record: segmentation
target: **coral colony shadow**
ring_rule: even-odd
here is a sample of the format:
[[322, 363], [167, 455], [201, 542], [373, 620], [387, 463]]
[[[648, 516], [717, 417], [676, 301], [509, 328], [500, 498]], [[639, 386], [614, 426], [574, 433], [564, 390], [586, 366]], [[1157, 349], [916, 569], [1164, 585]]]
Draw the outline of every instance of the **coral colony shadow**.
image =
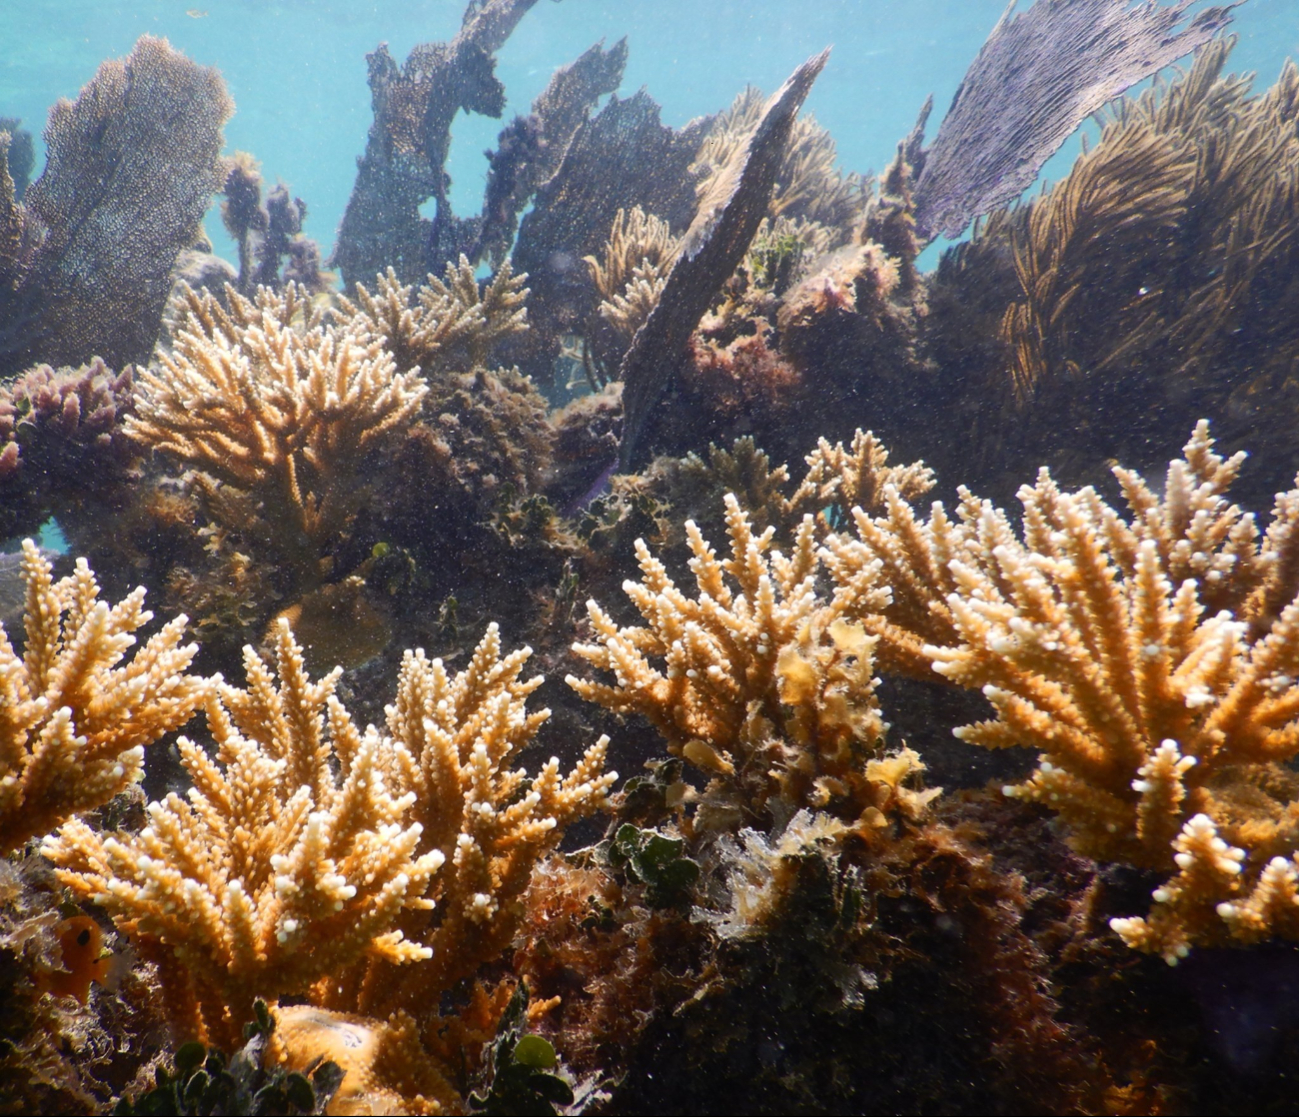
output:
[[[1289, 1111], [1299, 1013], [1299, 443], [1299, 67], [1263, 91], [1229, 71], [1231, 8], [1100, 0], [1041, 0], [998, 21], [928, 146], [928, 106], [878, 178], [839, 170], [833, 137], [801, 109], [829, 54], [809, 57], [771, 97], [750, 86], [712, 116], [670, 129], [648, 91], [618, 96], [631, 43], [591, 46], [499, 133], [478, 215], [452, 213], [445, 163], [458, 114], [503, 115], [494, 58], [535, 0], [475, 0], [453, 40], [368, 56], [374, 119], [333, 251], [303, 235], [304, 201], [263, 183], [253, 154], [222, 152], [232, 105], [220, 76], [149, 36], [50, 112], [43, 169], [20, 121], [0, 116], [0, 494], [0, 627], [0, 1109], [5, 1112], [650, 1113], [738, 1112], [1133, 1113]], [[1094, 113], [1100, 134], [1056, 185], [1018, 201], [1053, 151]], [[217, 258], [199, 223], [216, 198], [239, 258]], [[971, 228], [928, 272], [917, 263], [927, 243]], [[55, 522], [67, 554], [30, 541]]]

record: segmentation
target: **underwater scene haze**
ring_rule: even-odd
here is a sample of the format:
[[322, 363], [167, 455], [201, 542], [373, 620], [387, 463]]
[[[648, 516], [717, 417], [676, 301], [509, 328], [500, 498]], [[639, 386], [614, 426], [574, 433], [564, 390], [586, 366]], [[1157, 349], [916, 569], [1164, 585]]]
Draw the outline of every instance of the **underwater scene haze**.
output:
[[818, 4], [458, 0], [386, 3], [74, 2], [0, 5], [0, 1113], [1294, 1113], [1299, 1021], [1299, 69], [1299, 0], [901, 0]]

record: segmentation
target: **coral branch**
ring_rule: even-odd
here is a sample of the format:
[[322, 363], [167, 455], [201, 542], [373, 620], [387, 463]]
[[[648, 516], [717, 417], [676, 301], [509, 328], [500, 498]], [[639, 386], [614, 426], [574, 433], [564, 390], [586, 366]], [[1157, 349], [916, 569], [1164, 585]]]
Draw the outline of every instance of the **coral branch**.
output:
[[646, 716], [666, 740], [669, 751], [713, 776], [701, 821], [704, 825], [733, 828], [744, 822], [782, 825], [802, 806], [831, 809], [869, 829], [883, 824], [883, 810], [894, 806], [917, 816], [933, 793], [908, 791], [903, 779], [924, 767], [913, 752], [885, 758], [881, 741], [885, 728], [874, 696], [873, 657], [876, 641], [815, 595], [818, 564], [811, 516], [804, 517], [789, 556], [769, 550], [774, 528], [755, 536], [734, 495], [725, 498], [732, 557], [719, 561], [692, 521], [686, 524], [698, 596], [686, 596], [640, 539], [636, 546], [643, 580], [623, 585], [646, 625], [620, 629], [593, 600], [588, 607], [597, 643], [573, 645], [574, 653], [613, 677], [612, 683], [567, 678], [578, 695], [618, 712]]
[[384, 782], [384, 741], [375, 734], [359, 735], [333, 693], [339, 671], [312, 684], [286, 621], [275, 629], [278, 686], [270, 666], [246, 648], [247, 689], [222, 685], [207, 696], [206, 713], [216, 755], [182, 736], [178, 747], [195, 786], [183, 797], [174, 793], [148, 807], [149, 824], [138, 835], [98, 833], [77, 820], [45, 842], [43, 853], [60, 867], [59, 877], [76, 895], [100, 903], [124, 931], [158, 962], [174, 1028], [194, 1038], [230, 1043], [251, 1013], [254, 999], [305, 993], [315, 981], [369, 953], [405, 962], [428, 957], [428, 950], [404, 941], [395, 925], [403, 910], [430, 906], [425, 897], [431, 877], [444, 861], [441, 852], [417, 853], [422, 827], [408, 818], [411, 797], [391, 794]]
[[135, 641], [133, 633], [149, 623], [153, 615], [142, 608], [145, 591], [141, 587], [113, 608], [98, 599], [98, 586], [84, 559], [70, 576], [55, 583], [50, 565], [30, 540], [25, 540], [22, 566], [26, 590], [26, 645], [20, 658], [0, 625], [0, 854], [12, 851], [28, 839], [44, 834], [75, 813], [101, 806], [142, 777], [144, 747], [186, 722], [203, 699], [206, 682], [185, 672], [198, 648], [181, 644], [186, 619], [182, 615], [155, 634], [125, 665], [117, 666]]

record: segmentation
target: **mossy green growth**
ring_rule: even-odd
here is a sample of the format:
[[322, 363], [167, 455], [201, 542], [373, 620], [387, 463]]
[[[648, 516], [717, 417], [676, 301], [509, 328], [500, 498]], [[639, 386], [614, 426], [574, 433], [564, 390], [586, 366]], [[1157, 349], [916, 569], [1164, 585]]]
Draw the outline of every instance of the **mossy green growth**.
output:
[[684, 840], [679, 838], [670, 838], [654, 830], [643, 830], [630, 823], [624, 823], [616, 832], [613, 838], [604, 845], [604, 853], [611, 867], [624, 872], [629, 878], [646, 886], [645, 900], [653, 908], [667, 908], [685, 905], [691, 901], [693, 887], [700, 875], [700, 865], [684, 855]]
[[245, 1045], [231, 1057], [199, 1042], [183, 1043], [175, 1052], [172, 1071], [159, 1067], [156, 1072], [156, 1086], [132, 1101], [123, 1097], [113, 1111], [114, 1115], [149, 1117], [156, 1115], [272, 1115], [322, 1114], [343, 1080], [344, 1072], [335, 1062], [320, 1062], [304, 1074], [264, 1065], [265, 1048], [274, 1028], [274, 1021], [264, 1001], [255, 1002], [255, 1020], [244, 1027]]
[[528, 994], [525, 986], [520, 983], [503, 1015], [488, 1060], [489, 1088], [469, 1096], [472, 1111], [492, 1115], [519, 1115], [523, 1117], [554, 1117], [561, 1107], [571, 1106], [576, 1098], [571, 1085], [557, 1070], [562, 1071], [557, 1054], [552, 1044], [543, 1037], [526, 1033]]
[[781, 233], [755, 239], [746, 257], [746, 263], [756, 286], [770, 290], [777, 296], [783, 295], [791, 285], [803, 258], [805, 247], [804, 242], [797, 236], [791, 233]]

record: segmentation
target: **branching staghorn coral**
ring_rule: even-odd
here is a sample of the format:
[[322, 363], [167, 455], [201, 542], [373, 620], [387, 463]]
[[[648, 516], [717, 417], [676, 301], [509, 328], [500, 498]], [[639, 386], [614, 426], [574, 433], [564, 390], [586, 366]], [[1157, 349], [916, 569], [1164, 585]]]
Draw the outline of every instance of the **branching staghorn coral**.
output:
[[412, 798], [411, 817], [424, 828], [420, 846], [447, 861], [430, 892], [437, 905], [429, 925], [408, 930], [411, 938], [431, 950], [431, 958], [410, 970], [374, 965], [358, 992], [345, 981], [327, 993], [329, 1003], [341, 1006], [356, 996], [365, 1011], [419, 1008], [436, 1002], [443, 992], [501, 953], [517, 929], [517, 904], [538, 861], [559, 839], [568, 824], [600, 807], [617, 774], [603, 772], [607, 737], [588, 748], [574, 770], [564, 777], [553, 757], [535, 778], [510, 767], [550, 715], [550, 710], [526, 711], [526, 699], [543, 681], [519, 677], [532, 649], [523, 648], [502, 658], [498, 627], [491, 624], [464, 671], [450, 676], [441, 661], [408, 650], [403, 660], [395, 703], [387, 708], [388, 782], [394, 791]]
[[[515, 275], [507, 259], [481, 290], [472, 268], [463, 256], [458, 266], [448, 265], [444, 282], [433, 277], [417, 292], [398, 282], [394, 273], [379, 276], [375, 294], [357, 284], [355, 302], [341, 298], [341, 324], [361, 337], [378, 341], [395, 354], [398, 367], [423, 378], [427, 385], [423, 421], [412, 424], [385, 462], [369, 475], [377, 496], [371, 509], [383, 517], [385, 534], [407, 546], [440, 552], [434, 562], [455, 561], [448, 539], [462, 540], [480, 533], [501, 499], [526, 498], [537, 493], [549, 468], [553, 431], [546, 417], [549, 405], [528, 378], [509, 368], [486, 367], [496, 345], [528, 330], [526, 275]], [[412, 475], [422, 476], [424, 486], [412, 487], [402, 481]], [[427, 494], [439, 493], [432, 515]]]
[[1009, 526], [1000, 514], [984, 515], [991, 507], [962, 490], [956, 520], [949, 517], [940, 502], [934, 502], [929, 520], [920, 520], [909, 503], [894, 486], [885, 484], [881, 492], [882, 514], [874, 516], [854, 507], [855, 537], [837, 533], [827, 536], [822, 558], [836, 585], [835, 599], [844, 614], [858, 619], [880, 642], [877, 653], [883, 669], [930, 679], [932, 658], [925, 647], [951, 639], [954, 632], [948, 596], [957, 588], [950, 561], [982, 543], [989, 550], [1011, 535]]
[[338, 300], [344, 313], [351, 316], [353, 326], [381, 340], [404, 372], [418, 365], [428, 377], [444, 371], [467, 371], [487, 364], [491, 349], [502, 339], [527, 330], [527, 274], [514, 275], [508, 259], [502, 262], [492, 279], [481, 291], [469, 260], [461, 254], [458, 265], [447, 263], [444, 281], [429, 274], [427, 284], [420, 288], [412, 305], [412, 287], [400, 283], [393, 269], [377, 276], [374, 295], [357, 283], [355, 303], [343, 297]]
[[903, 780], [924, 767], [910, 750], [886, 757], [881, 743], [885, 728], [874, 697], [873, 654], [876, 641], [816, 596], [817, 555], [812, 517], [804, 517], [788, 556], [769, 549], [775, 528], [755, 536], [734, 495], [725, 499], [732, 557], [719, 562], [693, 522], [686, 524], [698, 597], [683, 594], [640, 539], [636, 549], [644, 580], [623, 586], [647, 624], [620, 629], [593, 600], [587, 604], [597, 643], [573, 645], [574, 654], [614, 676], [613, 684], [567, 678], [579, 695], [619, 713], [640, 713], [664, 736], [670, 752], [715, 777], [706, 798], [706, 829], [755, 820], [781, 826], [803, 806], [832, 810], [869, 831], [886, 823], [882, 811], [896, 807], [915, 818], [933, 794], [907, 790]]
[[[1041, 752], [1037, 770], [1005, 793], [1058, 811], [1074, 848], [1090, 857], [1180, 874], [1157, 891], [1150, 919], [1117, 920], [1115, 927], [1131, 945], [1177, 960], [1195, 943], [1250, 941], [1299, 929], [1286, 903], [1299, 904], [1293, 869], [1278, 863], [1299, 845], [1298, 781], [1286, 766], [1299, 749], [1299, 604], [1295, 600], [1297, 491], [1280, 495], [1268, 533], [1260, 537], [1253, 518], [1223, 497], [1244, 457], [1219, 458], [1202, 422], [1156, 495], [1133, 471], [1116, 470], [1131, 513], [1127, 519], [1089, 488], [1064, 493], [1043, 470], [1034, 486], [1019, 491], [1025, 511], [1021, 538], [1001, 511], [967, 496], [962, 524], [953, 529], [937, 506], [932, 522], [912, 532], [932, 589], [950, 583], [944, 610], [933, 613], [953, 635], [922, 647], [937, 672], [958, 685], [982, 690], [996, 716], [955, 731], [958, 738], [988, 748], [1034, 746]], [[862, 531], [863, 547], [889, 559], [878, 537]], [[881, 565], [876, 575], [897, 585], [894, 569]], [[842, 569], [830, 566], [843, 587]]]
[[807, 460], [809, 467], [795, 499], [800, 505], [831, 506], [839, 523], [851, 520], [855, 527], [853, 535], [844, 530], [827, 532], [821, 551], [822, 562], [835, 584], [835, 606], [879, 640], [875, 654], [882, 670], [933, 680], [928, 644], [949, 641], [954, 631], [948, 597], [957, 584], [948, 564], [956, 557], [971, 558], [978, 549], [990, 550], [1010, 534], [1003, 517], [990, 514], [991, 506], [961, 489], [956, 519], [949, 518], [940, 501], [933, 504], [928, 520], [918, 518], [912, 504], [934, 486], [933, 474], [921, 461], [904, 466], [887, 465], [888, 453], [871, 432], [857, 432], [850, 450], [823, 440]]
[[[319, 1009], [302, 1042], [323, 1030], [388, 1037], [361, 1061], [418, 1113], [461, 1108], [455, 1051], [443, 1050], [446, 1030], [468, 1027], [467, 1018], [438, 1016], [444, 994], [508, 947], [521, 916], [521, 900], [537, 862], [559, 841], [566, 825], [600, 807], [617, 774], [602, 771], [608, 739], [596, 741], [566, 776], [553, 758], [534, 778], [510, 766], [550, 713], [524, 709], [541, 680], [520, 678], [529, 648], [502, 657], [497, 628], [492, 625], [465, 670], [453, 676], [421, 652], [407, 653], [386, 733], [358, 730], [335, 692], [341, 668], [313, 683], [288, 622], [280, 619], [272, 630], [276, 667], [245, 648], [246, 687], [196, 685], [185, 714], [204, 702], [212, 748], [182, 737], [177, 745], [194, 787], [149, 805], [143, 831], [101, 832], [76, 819], [46, 839], [42, 850], [73, 895], [100, 905], [158, 971], [167, 1013], [177, 1036], [233, 1043], [257, 999], [306, 998]], [[307, 1061], [319, 1053], [289, 1045], [282, 1057]], [[118, 689], [135, 696], [141, 689], [128, 682]], [[371, 1089], [365, 1082], [351, 1082], [348, 1091]]]
[[824, 438], [818, 440], [817, 448], [805, 458], [808, 469], [791, 501], [796, 507], [811, 503], [818, 511], [833, 503], [844, 513], [859, 507], [868, 513], [878, 513], [888, 508], [890, 489], [901, 500], [910, 504], [932, 489], [935, 483], [933, 472], [921, 462], [904, 465], [889, 465], [889, 452], [872, 432], [858, 429], [849, 448], [840, 443], [832, 445]]
[[157, 963], [172, 1026], [183, 1037], [228, 1044], [237, 1038], [257, 999], [305, 993], [314, 982], [368, 953], [406, 962], [429, 956], [427, 950], [405, 941], [395, 925], [403, 910], [426, 906], [429, 880], [444, 860], [440, 852], [417, 853], [422, 827], [410, 819], [411, 796], [392, 794], [384, 782], [385, 744], [376, 734], [360, 735], [334, 693], [339, 670], [312, 684], [304, 671], [302, 653], [285, 621], [274, 629], [277, 671], [246, 648], [247, 689], [220, 684], [207, 695], [206, 715], [216, 754], [182, 736], [177, 744], [194, 787], [149, 805], [147, 826], [138, 834], [104, 834], [74, 820], [44, 842], [43, 853], [59, 867], [59, 878], [76, 896], [100, 904], [148, 959]]
[[197, 468], [199, 484], [217, 518], [240, 530], [257, 530], [286, 555], [306, 585], [320, 577], [322, 552], [354, 513], [358, 489], [355, 473], [366, 453], [387, 436], [410, 425], [419, 412], [428, 389], [416, 372], [400, 372], [379, 340], [355, 330], [326, 325], [308, 306], [306, 291], [290, 283], [281, 294], [262, 288], [253, 302], [228, 289], [229, 310], [208, 293], [182, 288], [171, 353], [159, 352], [156, 365], [139, 373], [135, 413], [126, 423], [129, 436]]
[[598, 309], [600, 316], [612, 329], [623, 351], [656, 306], [666, 282], [666, 267], [658, 267], [647, 260], [635, 266], [622, 290], [601, 302]]
[[846, 523], [851, 509], [860, 505], [873, 514], [885, 509], [884, 487], [889, 484], [909, 503], [933, 487], [933, 474], [922, 462], [903, 466], [888, 464], [888, 452], [872, 433], [858, 431], [850, 447], [820, 439], [816, 450], [805, 456], [808, 469], [791, 494], [788, 466], [773, 466], [768, 456], [749, 435], [736, 440], [728, 450], [711, 444], [706, 459], [693, 452], [678, 460], [658, 459], [650, 476], [659, 483], [676, 514], [694, 519], [705, 530], [726, 531], [720, 505], [726, 492], [733, 493], [755, 529], [775, 528], [774, 541], [785, 547], [792, 540], [803, 517], [811, 514], [818, 541], [830, 534], [833, 525]]
[[203, 700], [205, 681], [186, 673], [197, 647], [181, 644], [186, 620], [182, 615], [152, 636], [127, 663], [119, 666], [126, 651], [137, 641], [133, 633], [149, 623], [153, 614], [143, 609], [144, 589], [139, 588], [114, 607], [98, 600], [98, 585], [83, 559], [71, 576], [54, 582], [51, 567], [29, 539], [24, 542], [23, 574], [26, 585], [25, 642], [21, 658], [0, 625], [0, 854], [11, 852], [29, 839], [44, 834], [75, 813], [102, 806], [142, 777], [144, 747], [183, 724]]

